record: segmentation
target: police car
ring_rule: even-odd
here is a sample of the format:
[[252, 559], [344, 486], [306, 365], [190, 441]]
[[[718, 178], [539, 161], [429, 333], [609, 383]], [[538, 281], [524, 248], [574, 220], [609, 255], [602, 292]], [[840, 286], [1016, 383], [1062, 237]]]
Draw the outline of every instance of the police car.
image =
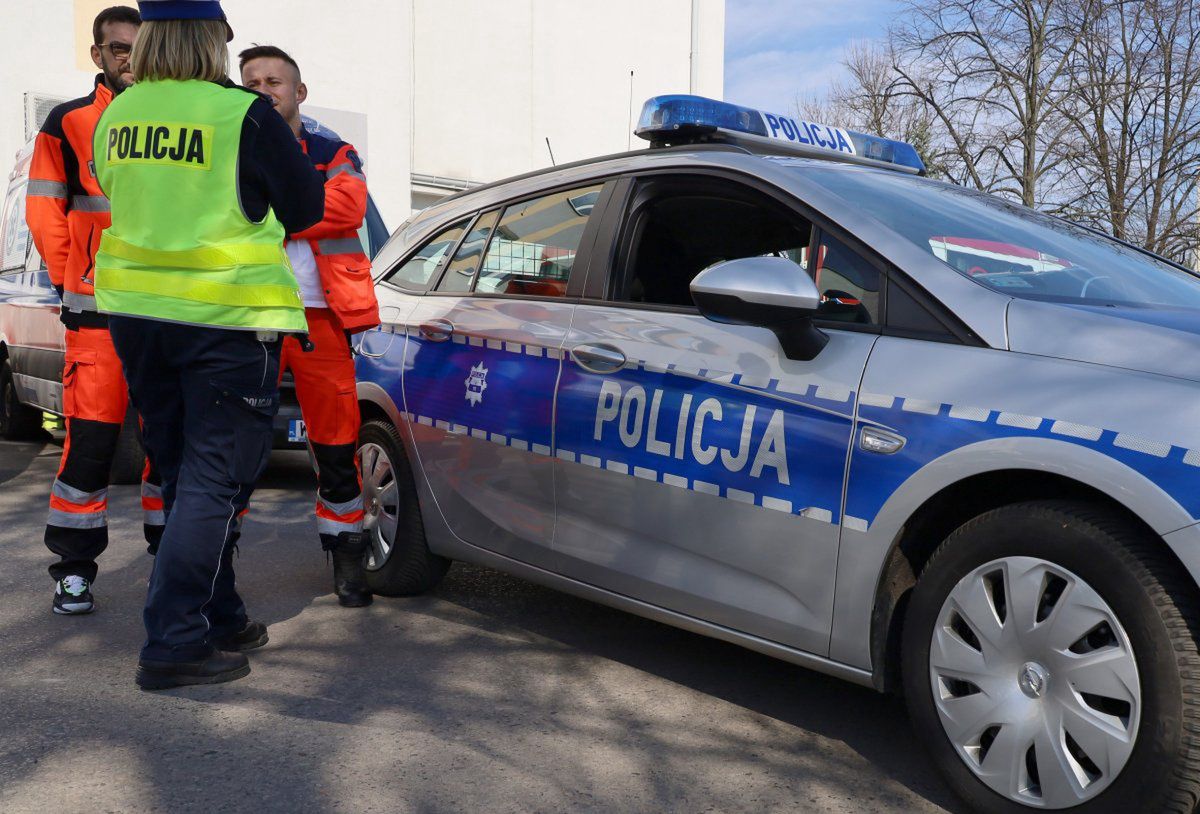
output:
[[956, 791], [981, 810], [1191, 811], [1200, 790], [1200, 523], [1200, 279], [1184, 268], [1092, 231], [989, 196], [927, 179], [911, 145], [691, 96], [668, 96], [648, 101], [637, 129], [652, 148], [553, 168], [465, 192], [421, 213], [395, 234], [374, 263], [384, 325], [359, 339], [362, 464], [374, 590], [395, 596], [431, 589], [454, 559], [472, 561], [884, 691], [903, 690], [921, 740]]

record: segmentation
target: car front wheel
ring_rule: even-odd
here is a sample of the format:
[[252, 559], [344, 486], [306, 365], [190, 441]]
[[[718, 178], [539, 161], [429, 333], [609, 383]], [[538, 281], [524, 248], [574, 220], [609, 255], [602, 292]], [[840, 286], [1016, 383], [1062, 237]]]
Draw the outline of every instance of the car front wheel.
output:
[[390, 422], [378, 421], [365, 422], [360, 431], [359, 453], [364, 497], [364, 529], [369, 541], [366, 566], [368, 584], [373, 592], [385, 596], [402, 596], [422, 593], [435, 587], [447, 572], [450, 561], [431, 552], [427, 546], [413, 474], [397, 429]]
[[1049, 501], [1011, 505], [981, 515], [956, 530], [930, 559], [915, 588], [905, 622], [903, 645], [904, 688], [913, 724], [951, 786], [976, 810], [1004, 812], [1070, 809], [1081, 812], [1191, 812], [1200, 798], [1200, 659], [1197, 648], [1198, 612], [1196, 587], [1149, 533], [1114, 512], [1080, 503]]

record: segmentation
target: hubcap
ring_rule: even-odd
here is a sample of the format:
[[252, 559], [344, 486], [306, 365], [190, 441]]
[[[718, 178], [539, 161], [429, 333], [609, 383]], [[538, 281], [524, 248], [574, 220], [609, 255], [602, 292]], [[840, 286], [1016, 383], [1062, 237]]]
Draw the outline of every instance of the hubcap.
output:
[[1048, 677], [1045, 668], [1035, 662], [1029, 662], [1022, 667], [1018, 679], [1018, 683], [1022, 691], [1030, 698], [1041, 698], [1045, 692]]
[[1098, 795], [1120, 774], [1133, 752], [1142, 704], [1138, 671], [1129, 638], [1108, 603], [1078, 576], [1045, 560], [1027, 557], [1011, 557], [987, 563], [960, 580], [944, 601], [931, 641], [930, 678], [934, 701], [945, 732], [962, 760], [983, 783], [999, 794], [1022, 805], [1053, 809], [1075, 806]]
[[363, 487], [364, 507], [364, 532], [368, 534], [369, 548], [366, 566], [369, 570], [378, 570], [386, 563], [395, 546], [400, 512], [399, 505], [399, 491], [394, 467], [387, 451], [376, 443], [363, 444], [359, 451]]

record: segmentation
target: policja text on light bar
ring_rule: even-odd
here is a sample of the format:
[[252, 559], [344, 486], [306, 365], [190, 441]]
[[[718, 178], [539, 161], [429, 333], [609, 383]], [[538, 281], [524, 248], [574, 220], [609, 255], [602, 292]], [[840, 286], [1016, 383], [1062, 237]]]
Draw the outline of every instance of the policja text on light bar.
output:
[[836, 160], [871, 165], [923, 175], [926, 167], [911, 144], [781, 115], [767, 113], [726, 102], [690, 95], [666, 95], [651, 98], [645, 104], [635, 133], [656, 147], [716, 141], [740, 145], [752, 151]]

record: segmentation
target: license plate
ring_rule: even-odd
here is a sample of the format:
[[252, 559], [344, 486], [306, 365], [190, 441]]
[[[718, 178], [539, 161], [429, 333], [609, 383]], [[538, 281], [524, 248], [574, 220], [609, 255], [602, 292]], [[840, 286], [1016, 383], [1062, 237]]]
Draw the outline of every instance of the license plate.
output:
[[299, 419], [289, 420], [288, 427], [288, 438], [289, 442], [306, 442], [308, 437], [304, 420]]

